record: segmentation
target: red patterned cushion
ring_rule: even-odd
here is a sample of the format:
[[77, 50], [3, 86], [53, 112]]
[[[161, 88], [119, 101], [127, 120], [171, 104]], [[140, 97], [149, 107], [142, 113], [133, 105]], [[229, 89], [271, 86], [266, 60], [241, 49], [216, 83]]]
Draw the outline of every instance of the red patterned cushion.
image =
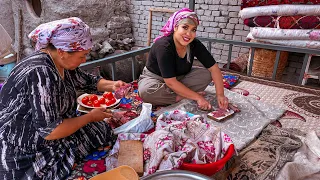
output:
[[276, 17], [278, 16], [256, 16], [258, 17], [249, 18], [244, 20], [244, 24], [250, 27], [269, 27], [273, 28], [277, 27], [277, 20], [279, 24], [279, 28], [284, 29], [320, 29], [320, 16], [282, 16]]
[[280, 16], [278, 22], [279, 20], [279, 27], [282, 29], [320, 29], [320, 16]]
[[288, 4], [320, 4], [320, 0], [242, 0], [242, 4], [241, 7], [242, 9], [248, 7], [264, 6], [271, 5]]
[[277, 16], [259, 16], [250, 18], [244, 20], [244, 24], [250, 27], [269, 27], [273, 28], [276, 27], [276, 20]]

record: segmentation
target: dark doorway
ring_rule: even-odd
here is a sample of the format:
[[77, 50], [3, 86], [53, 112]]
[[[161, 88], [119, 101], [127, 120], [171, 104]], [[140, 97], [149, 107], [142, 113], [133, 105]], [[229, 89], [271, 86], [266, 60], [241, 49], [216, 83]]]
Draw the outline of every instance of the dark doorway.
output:
[[42, 12], [42, 10], [41, 1], [39, 0], [27, 0], [27, 3], [31, 11], [34, 11], [30, 13], [32, 13], [38, 17], [40, 17]]

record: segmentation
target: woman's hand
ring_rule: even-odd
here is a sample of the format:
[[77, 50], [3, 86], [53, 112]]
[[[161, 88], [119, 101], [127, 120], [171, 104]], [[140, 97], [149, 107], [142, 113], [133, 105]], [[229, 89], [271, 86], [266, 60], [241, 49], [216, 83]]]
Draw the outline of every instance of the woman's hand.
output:
[[120, 80], [116, 81], [115, 81], [113, 85], [112, 90], [115, 91], [121, 87], [127, 85], [126, 83]]
[[197, 101], [198, 107], [203, 110], [211, 110], [212, 108], [211, 104], [202, 96], [200, 94], [200, 96]]
[[89, 112], [90, 116], [91, 116], [90, 121], [91, 122], [98, 122], [103, 120], [103, 119], [112, 117], [112, 114], [111, 113], [107, 113], [105, 108], [95, 108]]
[[229, 104], [228, 99], [228, 98], [223, 95], [218, 95], [217, 97], [217, 101], [220, 108], [225, 109], [229, 108], [228, 107], [228, 102]]

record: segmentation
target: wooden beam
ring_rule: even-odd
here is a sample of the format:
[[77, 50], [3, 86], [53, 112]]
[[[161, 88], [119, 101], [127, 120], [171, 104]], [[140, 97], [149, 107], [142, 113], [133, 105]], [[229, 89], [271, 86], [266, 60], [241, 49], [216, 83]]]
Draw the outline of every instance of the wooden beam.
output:
[[152, 22], [152, 16], [153, 12], [160, 12], [169, 13], [173, 13], [178, 10], [163, 8], [150, 8], [149, 11], [148, 29], [147, 32], [147, 46], [150, 46], [151, 42], [151, 38]]

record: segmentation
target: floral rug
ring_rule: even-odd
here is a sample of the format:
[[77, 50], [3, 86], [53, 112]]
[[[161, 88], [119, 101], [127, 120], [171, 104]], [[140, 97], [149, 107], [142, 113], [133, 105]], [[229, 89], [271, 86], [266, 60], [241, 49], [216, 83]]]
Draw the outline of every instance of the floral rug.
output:
[[[286, 114], [279, 121], [281, 126], [285, 128], [296, 128], [304, 132], [308, 132], [313, 129], [320, 136], [320, 128], [319, 124], [320, 114], [320, 95], [318, 95], [317, 90], [307, 91], [303, 92], [295, 90], [292, 88], [286, 88], [285, 86], [281, 86], [284, 88], [268, 85], [260, 84], [253, 82], [247, 81], [243, 81], [238, 84], [231, 90], [238, 93], [258, 99], [266, 103], [274, 105], [287, 110]], [[320, 89], [318, 92], [320, 93]]]

